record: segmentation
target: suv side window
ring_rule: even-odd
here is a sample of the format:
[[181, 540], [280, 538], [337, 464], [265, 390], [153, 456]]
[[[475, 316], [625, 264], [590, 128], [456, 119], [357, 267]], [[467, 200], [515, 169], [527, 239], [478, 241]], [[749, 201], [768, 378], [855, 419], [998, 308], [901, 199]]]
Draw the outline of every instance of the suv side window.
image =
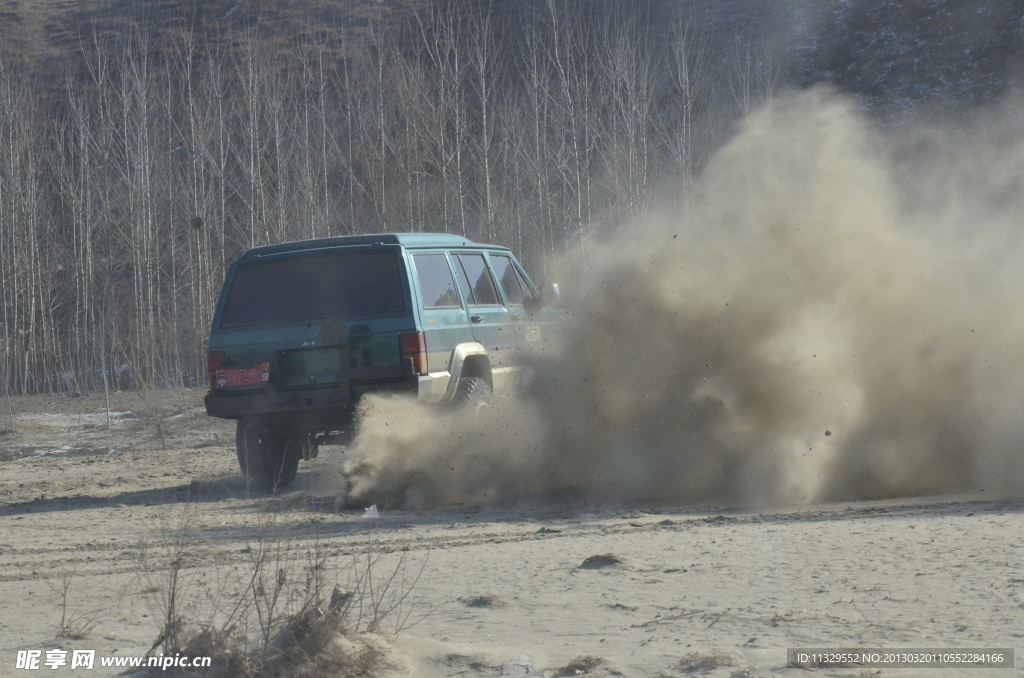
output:
[[412, 255], [416, 270], [424, 309], [459, 308], [461, 307], [447, 259], [443, 253]]
[[509, 255], [491, 253], [490, 259], [508, 304], [522, 306], [525, 297], [524, 288]]
[[456, 266], [460, 284], [468, 305], [473, 306], [499, 306], [500, 304], [492, 277], [482, 254], [459, 254], [455, 257], [457, 262]]

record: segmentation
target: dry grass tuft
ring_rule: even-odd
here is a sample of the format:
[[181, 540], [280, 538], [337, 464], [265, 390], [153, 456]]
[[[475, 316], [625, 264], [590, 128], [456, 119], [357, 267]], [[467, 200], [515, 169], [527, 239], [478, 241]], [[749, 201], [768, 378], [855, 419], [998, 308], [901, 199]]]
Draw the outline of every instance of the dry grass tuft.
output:
[[678, 671], [686, 673], [703, 672], [712, 670], [718, 668], [732, 665], [733, 661], [730, 656], [713, 650], [710, 654], [704, 654], [695, 652], [685, 655], [681, 660], [674, 668]]
[[573, 659], [565, 666], [557, 670], [555, 676], [574, 676], [587, 674], [592, 670], [603, 664], [603, 659], [599, 657], [588, 655], [582, 655]]

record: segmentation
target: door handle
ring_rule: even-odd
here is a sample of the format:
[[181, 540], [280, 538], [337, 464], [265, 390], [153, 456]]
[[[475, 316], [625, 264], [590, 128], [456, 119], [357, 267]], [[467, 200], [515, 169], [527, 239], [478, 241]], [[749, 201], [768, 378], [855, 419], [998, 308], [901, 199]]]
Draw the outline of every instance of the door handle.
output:
[[472, 315], [470, 319], [472, 323], [477, 324], [482, 322], [483, 321], [483, 317], [479, 315]]

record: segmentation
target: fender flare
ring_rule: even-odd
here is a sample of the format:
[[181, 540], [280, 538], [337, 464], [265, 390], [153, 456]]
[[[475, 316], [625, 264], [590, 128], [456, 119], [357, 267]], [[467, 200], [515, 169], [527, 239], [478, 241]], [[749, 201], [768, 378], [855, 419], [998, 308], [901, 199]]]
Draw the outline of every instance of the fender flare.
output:
[[489, 358], [486, 350], [484, 346], [478, 342], [467, 342], [458, 345], [454, 348], [449, 363], [449, 370], [450, 377], [445, 395], [444, 394], [443, 401], [449, 401], [454, 398], [463, 367], [467, 358], [474, 356], [482, 356], [487, 359], [488, 371], [490, 370]]

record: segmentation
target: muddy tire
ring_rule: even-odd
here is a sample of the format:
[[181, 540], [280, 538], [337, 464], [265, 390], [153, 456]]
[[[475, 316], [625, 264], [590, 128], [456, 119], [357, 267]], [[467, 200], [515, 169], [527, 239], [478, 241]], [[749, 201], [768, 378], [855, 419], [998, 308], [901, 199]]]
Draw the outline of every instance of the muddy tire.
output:
[[267, 429], [257, 417], [244, 417], [238, 420], [236, 428], [236, 448], [240, 469], [249, 486], [274, 492], [291, 484], [296, 476], [298, 463], [302, 456], [301, 447], [291, 442], [287, 438]]
[[453, 404], [474, 407], [485, 404], [491, 399], [492, 393], [492, 389], [490, 385], [484, 378], [473, 376], [460, 379], [454, 396], [452, 400]]

